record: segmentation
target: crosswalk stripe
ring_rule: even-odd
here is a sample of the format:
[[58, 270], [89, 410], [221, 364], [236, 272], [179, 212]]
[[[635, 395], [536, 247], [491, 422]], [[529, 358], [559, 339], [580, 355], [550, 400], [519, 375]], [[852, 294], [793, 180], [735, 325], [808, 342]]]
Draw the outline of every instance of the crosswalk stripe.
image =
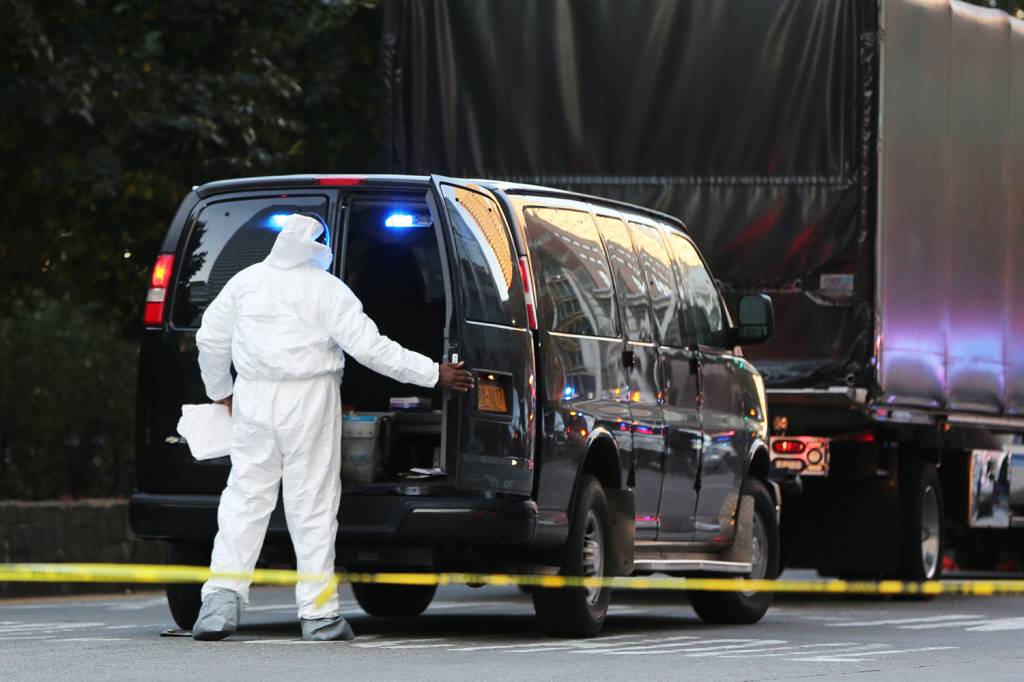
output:
[[907, 624], [937, 622], [956, 620], [973, 619], [983, 618], [984, 616], [973, 614], [950, 614], [937, 616], [912, 618], [863, 621], [842, 622], [838, 623], [828, 623], [825, 627], [868, 627], [892, 625], [897, 626]]
[[934, 623], [912, 624], [897, 626], [897, 629], [908, 630], [921, 630], [947, 628], [955, 628], [982, 625], [991, 621], [984, 619], [974, 619], [972, 620], [960, 620]]

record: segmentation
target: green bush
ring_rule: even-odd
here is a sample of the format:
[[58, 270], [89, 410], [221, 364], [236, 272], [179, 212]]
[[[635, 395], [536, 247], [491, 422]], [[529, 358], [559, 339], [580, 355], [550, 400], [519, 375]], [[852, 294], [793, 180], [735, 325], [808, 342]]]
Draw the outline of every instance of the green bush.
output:
[[4, 210], [0, 212], [0, 473], [0, 498], [30, 499], [126, 494], [134, 488], [132, 441], [138, 333], [149, 273], [175, 208], [191, 186], [219, 178], [294, 172], [363, 172], [377, 169], [378, 112], [377, 90], [380, 19], [375, 0], [281, 0], [266, 3], [243, 0], [188, 0], [170, 3], [132, 3], [116, 0], [41, 3], [36, 0], [0, 0], [0, 182], [4, 189]]
[[0, 498], [43, 499], [121, 495], [129, 493], [133, 482], [132, 423], [138, 344], [120, 338], [113, 324], [104, 320], [97, 305], [80, 305], [66, 299], [32, 297], [0, 320], [0, 414]]

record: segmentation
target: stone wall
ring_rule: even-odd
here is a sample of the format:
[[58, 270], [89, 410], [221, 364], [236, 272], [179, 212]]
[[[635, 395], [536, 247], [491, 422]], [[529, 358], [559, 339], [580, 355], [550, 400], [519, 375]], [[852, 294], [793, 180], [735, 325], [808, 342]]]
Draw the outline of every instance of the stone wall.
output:
[[[67, 502], [54, 501], [40, 502], [0, 501], [0, 563], [57, 562], [163, 563], [163, 547], [157, 542], [140, 540], [132, 537], [128, 529], [128, 504], [126, 499], [93, 499]], [[0, 583], [0, 597], [116, 592], [161, 589], [158, 585], [122, 585], [106, 583]]]

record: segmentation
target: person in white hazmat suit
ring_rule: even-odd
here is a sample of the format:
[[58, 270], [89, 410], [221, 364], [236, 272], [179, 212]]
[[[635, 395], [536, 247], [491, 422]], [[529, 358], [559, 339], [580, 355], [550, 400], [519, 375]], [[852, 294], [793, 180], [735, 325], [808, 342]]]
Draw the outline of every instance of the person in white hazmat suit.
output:
[[[319, 578], [296, 585], [296, 596], [303, 637], [312, 640], [346, 640], [354, 637], [351, 627], [339, 614], [337, 591], [329, 583], [333, 573], [340, 498], [341, 412], [339, 386], [346, 352], [369, 368], [401, 382], [466, 392], [472, 385], [472, 376], [458, 364], [439, 364], [382, 336], [348, 286], [326, 271], [333, 256], [328, 246], [317, 241], [326, 235], [326, 226], [317, 218], [298, 214], [287, 217], [268, 257], [233, 276], [205, 312], [196, 336], [201, 374], [209, 399], [226, 404], [232, 413], [231, 472], [221, 497], [211, 571], [248, 574], [255, 566], [281, 486], [287, 524], [295, 550], [298, 573]], [[196, 640], [220, 640], [236, 631], [242, 608], [248, 603], [249, 579], [214, 576], [203, 585], [201, 610], [192, 632]], [[318, 596], [329, 590], [329, 599], [317, 606]], [[238, 377], [233, 383], [230, 369], [233, 363]]]

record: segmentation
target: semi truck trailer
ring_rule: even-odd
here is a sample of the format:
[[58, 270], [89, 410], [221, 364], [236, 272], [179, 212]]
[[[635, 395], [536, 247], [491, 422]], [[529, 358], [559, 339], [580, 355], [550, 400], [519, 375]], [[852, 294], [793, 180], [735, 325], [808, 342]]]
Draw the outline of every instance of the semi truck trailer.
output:
[[[552, 185], [647, 206], [683, 220], [700, 242], [730, 306], [749, 292], [770, 292], [777, 314], [774, 339], [744, 352], [765, 377], [771, 428], [772, 477], [785, 499], [781, 513], [784, 563], [839, 577], [938, 578], [945, 558], [982, 568], [1024, 548], [1024, 41], [1024, 22], [999, 11], [952, 0], [761, 0], [755, 3], [673, 0], [624, 3], [617, 0], [390, 0], [385, 6], [382, 52], [383, 156], [390, 171], [435, 172]], [[658, 517], [643, 520], [657, 533]]]

